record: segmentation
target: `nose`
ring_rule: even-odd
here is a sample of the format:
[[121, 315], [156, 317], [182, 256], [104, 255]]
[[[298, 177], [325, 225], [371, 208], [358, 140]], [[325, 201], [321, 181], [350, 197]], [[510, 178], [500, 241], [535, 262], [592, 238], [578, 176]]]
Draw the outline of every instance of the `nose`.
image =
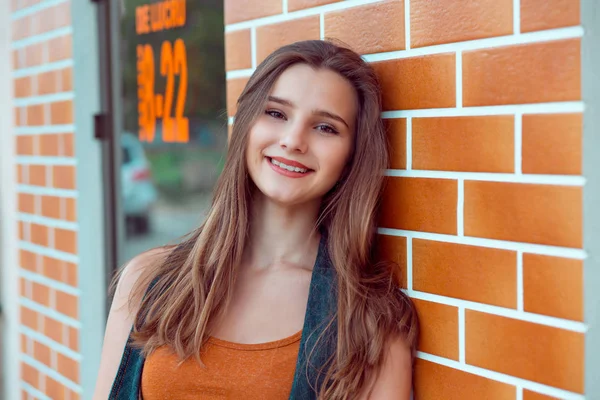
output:
[[289, 152], [301, 153], [305, 153], [308, 147], [307, 138], [307, 133], [305, 128], [303, 124], [298, 121], [295, 123], [289, 123], [284, 126], [279, 143], [282, 148]]

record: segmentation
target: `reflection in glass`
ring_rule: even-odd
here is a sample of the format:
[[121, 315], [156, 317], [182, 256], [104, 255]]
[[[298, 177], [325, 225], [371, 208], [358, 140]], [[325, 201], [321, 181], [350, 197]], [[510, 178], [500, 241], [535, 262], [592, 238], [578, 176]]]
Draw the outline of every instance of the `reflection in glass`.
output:
[[127, 236], [119, 262], [121, 263], [150, 248], [172, 242], [200, 225], [205, 211], [210, 203], [212, 189], [223, 166], [227, 141], [225, 88], [223, 0], [122, 0], [121, 19], [122, 131], [121, 195]]

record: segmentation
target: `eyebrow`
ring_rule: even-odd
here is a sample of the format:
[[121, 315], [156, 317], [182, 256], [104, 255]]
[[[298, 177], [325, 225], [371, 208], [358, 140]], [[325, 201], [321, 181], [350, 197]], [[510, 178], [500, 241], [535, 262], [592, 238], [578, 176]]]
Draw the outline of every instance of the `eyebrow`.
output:
[[[342, 123], [350, 130], [348, 123], [341, 117], [333, 113], [323, 110], [317, 109], [312, 112], [314, 115], [318, 115], [332, 119], [338, 121]], [[295, 109], [295, 105], [291, 101], [281, 98], [274, 96], [268, 96], [268, 100], [272, 102], [278, 103]]]

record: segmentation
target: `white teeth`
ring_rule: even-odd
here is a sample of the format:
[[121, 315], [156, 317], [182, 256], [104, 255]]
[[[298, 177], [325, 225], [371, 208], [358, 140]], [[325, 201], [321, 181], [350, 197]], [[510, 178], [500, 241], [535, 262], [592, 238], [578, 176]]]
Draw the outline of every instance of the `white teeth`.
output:
[[301, 169], [303, 168], [289, 166], [285, 164], [279, 162], [271, 158], [271, 163], [279, 167], [287, 170], [293, 172], [299, 172], [303, 173], [307, 172], [307, 169]]

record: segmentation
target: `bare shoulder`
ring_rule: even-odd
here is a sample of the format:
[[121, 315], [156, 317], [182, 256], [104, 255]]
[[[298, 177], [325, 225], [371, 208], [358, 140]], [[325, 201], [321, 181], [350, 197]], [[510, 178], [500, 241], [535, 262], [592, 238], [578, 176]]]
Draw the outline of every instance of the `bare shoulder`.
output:
[[165, 247], [150, 250], [137, 256], [127, 263], [119, 273], [117, 284], [107, 322], [98, 376], [93, 400], [107, 399], [117, 372], [134, 320], [140, 302], [130, 302], [130, 296], [136, 284], [148, 266], [161, 261], [169, 255], [174, 247]]

